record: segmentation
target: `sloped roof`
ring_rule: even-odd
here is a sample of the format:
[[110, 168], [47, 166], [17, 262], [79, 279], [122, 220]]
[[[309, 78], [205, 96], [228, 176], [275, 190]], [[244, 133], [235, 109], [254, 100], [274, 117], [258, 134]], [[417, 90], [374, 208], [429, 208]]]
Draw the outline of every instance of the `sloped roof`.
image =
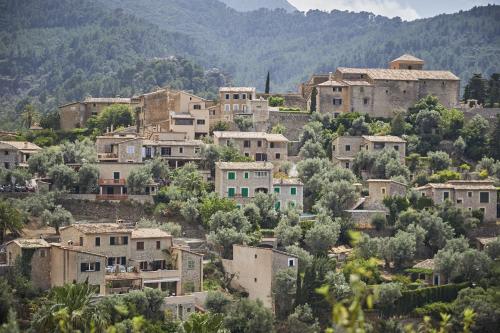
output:
[[427, 269], [434, 270], [435, 266], [435, 264], [434, 259], [426, 259], [414, 265], [413, 268]]
[[42, 148], [38, 146], [37, 145], [27, 141], [0, 141], [0, 144], [4, 144], [12, 146], [14, 149], [21, 150], [41, 150]]
[[63, 230], [70, 228], [74, 228], [81, 232], [85, 234], [89, 234], [112, 233], [131, 233], [132, 229], [117, 223], [77, 223], [60, 229]]
[[400, 137], [388, 135], [384, 136], [375, 136], [363, 135], [362, 137], [366, 140], [372, 142], [381, 142], [400, 143], [406, 143], [406, 141]]
[[287, 142], [289, 141], [284, 135], [280, 134], [273, 134], [262, 132], [249, 132], [227, 131], [214, 131], [213, 133], [214, 137], [220, 138], [231, 139], [261, 139], [274, 142]]
[[131, 98], [100, 98], [86, 97], [83, 102], [86, 103], [101, 103], [120, 104], [130, 104], [131, 102]]
[[273, 170], [273, 164], [268, 162], [217, 162], [216, 167], [222, 170]]
[[292, 185], [303, 186], [304, 184], [297, 178], [274, 178], [273, 181], [273, 185]]
[[424, 63], [424, 60], [421, 59], [409, 54], [403, 54], [403, 55], [391, 61], [392, 62], [402, 61], [405, 62], [413, 62]]
[[460, 80], [458, 77], [449, 71], [420, 70], [391, 69], [379, 69], [357, 68], [338, 67], [338, 71], [343, 74], [363, 74], [374, 80], [386, 80], [407, 81], [430, 80], [437, 80], [456, 81]]
[[219, 92], [253, 92], [257, 89], [254, 87], [220, 87], [219, 90]]
[[349, 85], [345, 83], [345, 82], [337, 80], [329, 80], [317, 85], [320, 86], [335, 86], [335, 87], [339, 86], [344, 87]]
[[20, 238], [12, 241], [12, 242], [16, 244], [20, 247], [26, 249], [46, 248], [50, 248], [51, 246], [48, 242], [43, 239], [26, 239]]
[[156, 228], [138, 228], [140, 229], [136, 229], [132, 230], [132, 233], [131, 238], [134, 239], [155, 238], [161, 238], [170, 237], [172, 236], [168, 233], [160, 229]]

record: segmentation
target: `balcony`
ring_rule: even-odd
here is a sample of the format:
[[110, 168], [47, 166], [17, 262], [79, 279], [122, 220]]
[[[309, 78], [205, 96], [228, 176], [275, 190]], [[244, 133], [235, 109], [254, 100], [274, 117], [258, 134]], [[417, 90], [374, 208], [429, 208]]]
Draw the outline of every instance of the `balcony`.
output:
[[173, 279], [181, 279], [181, 272], [178, 270], [158, 270], [156, 271], [142, 271], [139, 273], [144, 282], [147, 282], [148, 280], [152, 280]]
[[118, 160], [118, 154], [114, 153], [99, 153], [98, 155], [98, 159], [102, 161], [111, 160]]
[[120, 195], [118, 194], [116, 195], [98, 195], [96, 196], [96, 200], [101, 201], [123, 201], [128, 199], [128, 195], [123, 195], [125, 194]]
[[100, 187], [101, 186], [125, 186], [126, 184], [126, 180], [124, 179], [99, 179], [98, 183]]

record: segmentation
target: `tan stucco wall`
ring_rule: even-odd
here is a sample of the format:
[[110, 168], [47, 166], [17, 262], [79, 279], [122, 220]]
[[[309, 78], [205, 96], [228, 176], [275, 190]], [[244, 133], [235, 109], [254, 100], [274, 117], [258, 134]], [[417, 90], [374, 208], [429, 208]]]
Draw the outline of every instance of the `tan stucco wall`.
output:
[[[221, 197], [228, 197], [228, 187], [234, 187], [236, 191], [236, 197], [234, 198], [237, 202], [246, 203], [249, 201], [255, 196], [256, 190], [262, 188], [267, 189], [268, 193], [271, 193], [273, 187], [272, 182], [273, 177], [272, 170], [268, 170], [264, 169], [260, 170], [220, 170], [220, 168], [216, 167], [215, 184], [215, 192]], [[241, 198], [241, 188], [249, 188], [249, 198]], [[257, 178], [254, 173], [258, 171], [263, 171], [267, 172], [267, 177]], [[235, 172], [236, 176], [235, 180], [228, 180], [228, 172]], [[249, 173], [249, 179], [244, 179], [245, 172]]]

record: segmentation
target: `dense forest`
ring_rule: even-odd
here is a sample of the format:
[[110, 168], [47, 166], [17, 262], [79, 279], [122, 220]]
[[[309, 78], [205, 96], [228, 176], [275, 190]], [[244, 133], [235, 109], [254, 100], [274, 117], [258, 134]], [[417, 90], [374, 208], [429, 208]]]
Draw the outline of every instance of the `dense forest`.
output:
[[26, 1], [8, 0], [0, 2], [0, 103], [2, 123], [1, 127], [11, 129], [18, 125], [18, 115], [28, 103], [32, 103], [42, 112], [53, 111], [60, 104], [82, 98], [87, 95], [98, 96], [128, 96], [168, 84], [174, 87], [194, 91], [203, 95], [214, 96], [217, 87], [225, 82], [217, 70], [207, 71], [184, 57], [201, 57], [202, 53], [190, 37], [176, 32], [165, 32], [153, 25], [125, 13], [121, 10], [110, 10], [93, 1], [63, 0], [34, 0]]
[[264, 88], [267, 71], [271, 72], [272, 83], [271, 90], [277, 91], [292, 90], [311, 73], [332, 71], [338, 66], [363, 66], [386, 67], [388, 62], [404, 53], [411, 53], [426, 60], [427, 69], [450, 69], [466, 81], [473, 73], [480, 72], [488, 76], [500, 67], [500, 6], [480, 7], [450, 15], [440, 15], [433, 18], [405, 22], [398, 18], [391, 19], [369, 13], [355, 13], [343, 11], [324, 12], [316, 11], [288, 13], [284, 10], [262, 10], [240, 13], [215, 0], [142, 0], [98, 0], [112, 8], [121, 8], [163, 28], [188, 34], [206, 51], [209, 57], [201, 60], [207, 65], [216, 65], [233, 74], [235, 84], [255, 85], [260, 89]]
[[286, 0], [247, 0], [243, 1], [239, 0], [220, 0], [226, 4], [230, 7], [239, 11], [248, 11], [257, 10], [261, 8], [266, 8], [271, 10], [280, 8], [284, 9], [289, 12], [293, 12], [298, 10]]

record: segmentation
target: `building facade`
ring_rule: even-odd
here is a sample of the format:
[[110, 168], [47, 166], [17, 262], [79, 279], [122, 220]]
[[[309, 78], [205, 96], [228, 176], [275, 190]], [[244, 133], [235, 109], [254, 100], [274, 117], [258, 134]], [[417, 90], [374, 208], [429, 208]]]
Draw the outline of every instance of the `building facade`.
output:
[[275, 205], [276, 209], [280, 210], [288, 208], [296, 208], [302, 211], [303, 209], [303, 194], [304, 184], [297, 179], [293, 178], [274, 178], [273, 181], [273, 190], [277, 197], [277, 201]]
[[104, 224], [75, 224], [61, 229], [61, 244], [66, 244], [73, 249], [87, 252], [90, 248], [94, 252], [106, 256], [105, 271], [105, 281], [106, 287], [105, 294], [121, 293], [146, 287], [161, 289], [171, 295], [182, 295], [202, 290], [203, 278], [202, 256], [185, 248], [174, 246], [172, 236], [158, 229], [133, 228], [120, 223]]
[[335, 73], [330, 73], [328, 80], [316, 85], [317, 89], [317, 110], [321, 113], [329, 113], [335, 116], [349, 112], [357, 112], [366, 114], [372, 117], [379, 117], [388, 118], [392, 117], [395, 111], [406, 111], [420, 99], [430, 95], [436, 96], [445, 107], [454, 107], [459, 105], [460, 78], [448, 71], [423, 70], [424, 61], [410, 55], [404, 55], [390, 62], [388, 69], [353, 68], [339, 67]]
[[27, 162], [30, 157], [43, 149], [32, 143], [25, 141], [24, 142], [18, 141], [0, 141], [0, 167], [7, 169], [12, 169], [16, 167], [27, 167]]
[[461, 180], [454, 180], [444, 183], [431, 183], [414, 189], [422, 196], [433, 199], [434, 204], [438, 205], [448, 200], [457, 206], [467, 211], [479, 210], [483, 213], [484, 221], [489, 222], [495, 222], [497, 219], [497, 213], [498, 191], [493, 182], [489, 181]]
[[242, 115], [246, 115], [250, 114], [249, 101], [252, 101], [256, 99], [256, 88], [252, 87], [221, 87], [219, 90], [219, 107], [212, 109], [210, 116], [210, 122], [212, 125], [220, 121], [228, 122], [232, 122], [235, 116]]
[[242, 245], [233, 245], [233, 259], [229, 260], [223, 259], [223, 267], [226, 273], [234, 276], [231, 282], [232, 288], [241, 289], [247, 292], [249, 299], [256, 300], [258, 299], [262, 301], [264, 306], [271, 309], [275, 306], [272, 293], [276, 274], [281, 270], [288, 269], [292, 269], [297, 273], [298, 265], [298, 258], [291, 254], [273, 249], [253, 247]]
[[234, 144], [241, 154], [247, 157], [250, 157], [257, 162], [267, 161], [272, 162], [276, 165], [288, 159], [288, 146], [289, 140], [281, 134], [271, 134], [263, 132], [236, 132], [224, 131], [222, 132], [216, 131], [213, 133], [214, 139], [214, 144], [222, 146]]
[[336, 138], [332, 143], [332, 159], [334, 164], [339, 165], [345, 168], [351, 169], [356, 155], [362, 150], [372, 153], [376, 153], [381, 151], [386, 148], [393, 149], [398, 152], [402, 164], [405, 164], [406, 148], [406, 141], [396, 136], [372, 136], [364, 135], [362, 136], [341, 136]]

